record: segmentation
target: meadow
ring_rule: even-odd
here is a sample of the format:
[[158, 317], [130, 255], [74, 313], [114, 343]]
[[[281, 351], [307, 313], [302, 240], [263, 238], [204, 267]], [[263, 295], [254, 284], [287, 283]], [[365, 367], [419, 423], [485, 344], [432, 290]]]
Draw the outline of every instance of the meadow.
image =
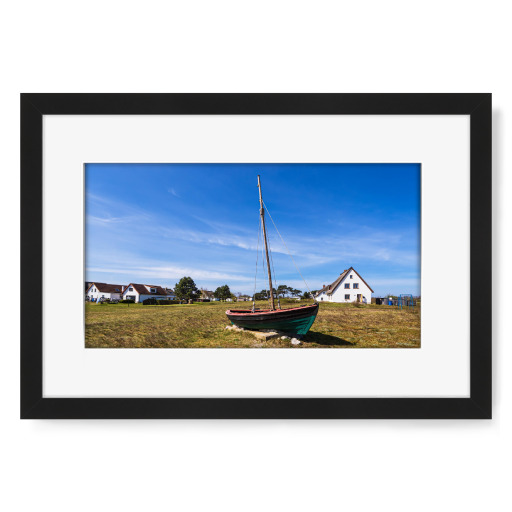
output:
[[[265, 341], [258, 340], [249, 332], [239, 332], [224, 329], [230, 323], [225, 315], [225, 309], [244, 309], [251, 307], [252, 303], [203, 303], [150, 306], [138, 304], [118, 304], [98, 305], [85, 303], [85, 348], [420, 348], [420, 309], [416, 307], [411, 310], [389, 306], [354, 304], [321, 303], [317, 318], [307, 335], [302, 338], [300, 345], [292, 345], [290, 341], [276, 338]], [[256, 307], [267, 308], [267, 302], [261, 302]]]

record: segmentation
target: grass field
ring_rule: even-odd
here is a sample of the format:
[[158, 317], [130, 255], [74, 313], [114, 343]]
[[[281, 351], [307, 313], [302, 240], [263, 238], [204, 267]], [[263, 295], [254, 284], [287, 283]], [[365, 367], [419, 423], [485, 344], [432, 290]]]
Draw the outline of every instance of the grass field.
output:
[[[273, 339], [266, 341], [257, 340], [250, 332], [229, 331], [224, 328], [229, 324], [224, 311], [230, 307], [243, 309], [251, 306], [251, 303], [241, 304], [211, 302], [188, 305], [146, 306], [134, 304], [99, 305], [85, 304], [85, 344], [87, 348], [292, 348], [420, 348], [420, 312], [418, 307], [413, 311], [390, 306], [321, 303], [316, 321], [300, 345], [292, 346], [289, 340]], [[266, 307], [266, 303], [257, 304], [257, 307]]]

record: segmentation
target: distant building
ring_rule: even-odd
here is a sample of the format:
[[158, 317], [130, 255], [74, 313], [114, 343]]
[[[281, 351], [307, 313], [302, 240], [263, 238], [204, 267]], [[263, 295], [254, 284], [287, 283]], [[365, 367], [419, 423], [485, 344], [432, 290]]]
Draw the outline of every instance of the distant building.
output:
[[349, 302], [362, 302], [371, 303], [371, 295], [373, 291], [363, 278], [357, 273], [352, 266], [348, 269], [343, 271], [334, 282], [329, 285], [324, 285], [322, 289], [318, 291], [315, 297], [317, 301], [338, 302], [338, 303]]
[[171, 298], [165, 289], [157, 285], [150, 285], [131, 283], [127, 286], [126, 286], [123, 292], [123, 300], [133, 300], [137, 303], [149, 298], [160, 299], [165, 299], [169, 300]]
[[177, 299], [175, 293], [173, 289], [169, 288], [165, 287], [167, 288], [164, 288], [168, 296], [168, 299], [173, 300]]
[[86, 297], [86, 300], [97, 302], [99, 300], [120, 300], [122, 296], [123, 290], [123, 285], [115, 284], [100, 283], [96, 282], [91, 282], [88, 288], [85, 293]]
[[200, 295], [199, 299], [202, 300], [213, 300], [214, 298], [214, 293], [215, 292], [200, 288]]

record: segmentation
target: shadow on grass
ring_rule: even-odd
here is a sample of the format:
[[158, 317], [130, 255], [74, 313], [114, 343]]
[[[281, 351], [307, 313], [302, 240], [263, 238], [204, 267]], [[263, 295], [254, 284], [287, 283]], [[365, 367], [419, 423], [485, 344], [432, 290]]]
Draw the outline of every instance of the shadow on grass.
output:
[[332, 335], [325, 334], [318, 332], [310, 331], [300, 340], [305, 343], [316, 343], [321, 345], [330, 346], [355, 346], [355, 343], [343, 339]]

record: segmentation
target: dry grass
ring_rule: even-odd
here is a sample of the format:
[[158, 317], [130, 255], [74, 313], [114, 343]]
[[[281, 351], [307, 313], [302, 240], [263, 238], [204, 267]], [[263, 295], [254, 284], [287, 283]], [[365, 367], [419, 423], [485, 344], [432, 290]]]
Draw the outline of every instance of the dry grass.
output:
[[[224, 303], [204, 303], [191, 305], [145, 306], [137, 304], [99, 305], [86, 304], [85, 344], [87, 348], [285, 348], [292, 347], [289, 340], [274, 339], [264, 342], [257, 340], [248, 332], [235, 332], [224, 329], [229, 324], [224, 311], [230, 307], [244, 309], [243, 305]], [[387, 306], [322, 303], [316, 320], [309, 332], [303, 339], [301, 344], [292, 348], [326, 348], [332, 347], [355, 348], [393, 348], [420, 347], [420, 312], [418, 307], [413, 311]]]

